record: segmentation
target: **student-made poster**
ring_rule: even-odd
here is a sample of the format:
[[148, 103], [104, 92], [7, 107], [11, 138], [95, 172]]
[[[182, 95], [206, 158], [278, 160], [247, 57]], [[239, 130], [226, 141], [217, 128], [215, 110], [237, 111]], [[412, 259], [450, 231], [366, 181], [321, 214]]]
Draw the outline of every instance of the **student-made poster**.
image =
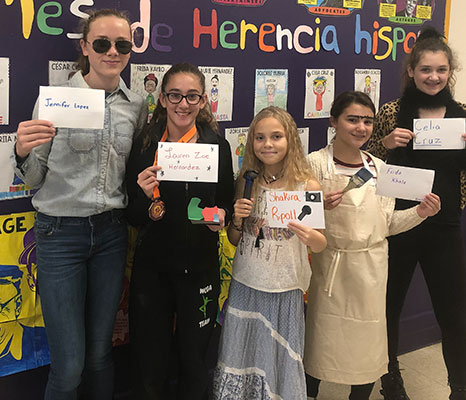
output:
[[0, 242], [0, 363], [0, 376], [3, 376], [28, 369], [36, 368], [50, 363], [45, 330], [41, 312], [39, 298], [37, 294], [36, 263], [36, 246], [33, 230], [34, 212], [23, 212], [0, 216], [0, 227], [2, 240]]
[[130, 89], [139, 94], [146, 100], [148, 111], [148, 122], [150, 122], [157, 103], [161, 87], [162, 80], [165, 73], [170, 69], [171, 65], [141, 64], [131, 64], [130, 71]]
[[268, 106], [276, 106], [287, 110], [288, 79], [288, 70], [284, 69], [256, 69], [256, 78], [255, 97], [254, 114], [256, 114]]
[[33, 196], [31, 195], [36, 191], [24, 183], [14, 172], [10, 159], [16, 139], [16, 133], [0, 133], [0, 202], [1, 200]]
[[329, 118], [331, 106], [335, 95], [334, 91], [335, 71], [334, 69], [307, 69], [305, 80], [306, 84], [304, 118], [306, 119]]
[[73, 61], [49, 61], [49, 86], [60, 86], [71, 78], [78, 70], [78, 63]]
[[217, 121], [232, 121], [233, 99], [234, 75], [234, 67], [209, 67], [205, 66], [203, 67], [199, 67], [200, 71], [205, 75], [206, 91], [211, 106], [212, 112]]
[[0, 125], [9, 125], [9, 58], [0, 58]]
[[380, 94], [381, 70], [377, 69], [355, 69], [355, 90], [360, 91], [368, 95], [374, 103], [376, 110], [380, 109], [379, 108]]
[[235, 179], [237, 178], [239, 170], [241, 169], [243, 160], [245, 153], [246, 144], [248, 132], [249, 127], [241, 127], [237, 128], [225, 128], [225, 138], [230, 144], [233, 162], [233, 168]]

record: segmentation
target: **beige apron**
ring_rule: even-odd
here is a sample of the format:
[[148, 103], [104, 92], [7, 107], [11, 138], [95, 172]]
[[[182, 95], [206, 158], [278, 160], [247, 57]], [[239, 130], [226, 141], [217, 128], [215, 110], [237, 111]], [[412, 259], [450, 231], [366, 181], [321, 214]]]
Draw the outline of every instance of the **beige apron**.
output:
[[[345, 193], [341, 203], [333, 210], [325, 211], [327, 247], [322, 253], [312, 255], [312, 275], [309, 293], [306, 321], [306, 336], [304, 364], [307, 373], [322, 380], [346, 384], [365, 384], [375, 381], [386, 372], [388, 364], [385, 311], [385, 301], [388, 264], [387, 255], [388, 244], [386, 238], [388, 234], [387, 218], [375, 194], [375, 186], [372, 179], [362, 187]], [[350, 179], [342, 175], [336, 175], [333, 160], [332, 147], [329, 146], [327, 167], [322, 180], [323, 192], [329, 192], [343, 189]], [[367, 168], [366, 157], [362, 157]]]

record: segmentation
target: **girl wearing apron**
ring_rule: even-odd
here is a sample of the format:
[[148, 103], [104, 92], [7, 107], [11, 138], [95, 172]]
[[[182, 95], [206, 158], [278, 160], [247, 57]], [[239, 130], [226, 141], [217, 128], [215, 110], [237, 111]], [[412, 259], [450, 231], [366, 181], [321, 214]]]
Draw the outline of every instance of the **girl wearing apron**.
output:
[[[440, 210], [440, 199], [434, 194], [428, 194], [420, 205], [401, 211], [394, 211], [395, 199], [376, 195], [376, 178], [382, 162], [368, 153], [360, 150], [372, 133], [375, 110], [373, 103], [366, 94], [359, 92], [344, 92], [337, 97], [332, 105], [330, 122], [337, 133], [332, 144], [307, 156], [311, 166], [324, 191], [327, 247], [323, 252], [313, 255], [311, 280], [306, 320], [305, 369], [307, 374], [308, 396], [316, 399], [320, 380], [352, 385], [350, 400], [367, 400], [377, 379], [386, 372], [388, 363], [385, 312], [385, 298], [387, 274], [387, 236], [408, 230], [422, 222], [424, 218], [434, 215]], [[374, 175], [364, 186], [343, 192], [350, 179], [363, 166]]]

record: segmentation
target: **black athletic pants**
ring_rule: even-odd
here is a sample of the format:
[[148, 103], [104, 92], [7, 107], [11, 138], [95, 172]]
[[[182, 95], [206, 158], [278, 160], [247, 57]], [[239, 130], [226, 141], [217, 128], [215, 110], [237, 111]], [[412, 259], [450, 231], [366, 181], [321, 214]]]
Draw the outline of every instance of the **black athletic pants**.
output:
[[466, 266], [464, 249], [460, 226], [435, 226], [423, 224], [407, 232], [389, 238], [389, 268], [387, 292], [387, 321], [390, 368], [396, 367], [398, 350], [400, 314], [417, 262], [421, 266], [433, 304], [433, 308], [442, 333], [442, 349], [450, 383], [464, 387], [466, 386]]
[[168, 394], [168, 380], [174, 356], [178, 365], [177, 382], [177, 399], [203, 400], [207, 399], [208, 383], [208, 367], [206, 363], [206, 356], [215, 323], [218, 307], [219, 283], [219, 271], [217, 267], [201, 274], [179, 274], [160, 272], [146, 266], [138, 266], [136, 261], [132, 273], [130, 299], [130, 336], [132, 363], [133, 398], [139, 400], [166, 400], [171, 398]]

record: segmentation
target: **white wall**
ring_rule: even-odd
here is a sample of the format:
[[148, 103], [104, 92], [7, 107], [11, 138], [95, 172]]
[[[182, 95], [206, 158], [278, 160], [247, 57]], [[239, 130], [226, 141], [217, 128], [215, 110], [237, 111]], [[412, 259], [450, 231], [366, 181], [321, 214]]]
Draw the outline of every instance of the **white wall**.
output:
[[450, 26], [449, 27], [449, 44], [455, 52], [458, 58], [461, 70], [456, 73], [457, 81], [455, 88], [455, 98], [459, 101], [466, 102], [466, 48], [465, 44], [466, 32], [466, 25], [465, 21], [466, 11], [466, 0], [451, 0]]

